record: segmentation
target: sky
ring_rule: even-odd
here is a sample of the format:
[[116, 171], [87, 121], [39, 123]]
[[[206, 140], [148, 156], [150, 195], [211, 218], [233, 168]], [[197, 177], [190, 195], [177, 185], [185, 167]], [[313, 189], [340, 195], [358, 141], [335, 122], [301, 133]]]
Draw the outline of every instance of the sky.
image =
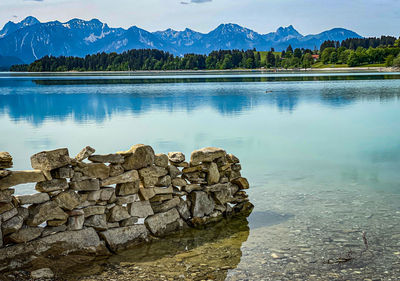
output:
[[88, 19], [97, 18], [111, 27], [122, 27], [127, 28], [134, 25], [149, 31], [164, 30], [168, 28], [179, 30], [190, 28], [200, 32], [207, 33], [222, 23], [235, 23], [263, 34], [276, 30], [278, 27], [292, 25], [302, 34], [315, 34], [336, 27], [343, 27], [354, 31], [365, 37], [387, 35], [400, 36], [400, 0], [238, 0], [0, 0], [0, 27], [10, 20], [16, 22], [21, 20], [27, 16], [34, 16], [43, 22], [57, 20], [64, 22], [74, 18]]

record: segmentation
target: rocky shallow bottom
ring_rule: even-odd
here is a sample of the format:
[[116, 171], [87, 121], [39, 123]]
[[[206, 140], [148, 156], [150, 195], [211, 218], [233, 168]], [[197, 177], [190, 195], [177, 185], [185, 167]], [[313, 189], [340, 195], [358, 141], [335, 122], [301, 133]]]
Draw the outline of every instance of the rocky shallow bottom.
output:
[[[294, 187], [266, 188], [256, 187], [250, 197], [257, 207], [248, 219], [249, 225], [243, 219], [224, 225], [220, 225], [192, 236], [170, 238], [168, 243], [155, 243], [146, 250], [140, 249], [126, 252], [112, 258], [102, 265], [97, 265], [92, 268], [98, 273], [76, 279], [83, 280], [275, 280], [400, 280], [400, 194], [378, 193], [361, 186], [356, 186], [331, 189], [322, 187], [299, 192], [294, 191]], [[184, 245], [189, 245], [186, 250]]]
[[256, 207], [249, 218], [241, 218], [220, 223], [204, 230], [180, 233], [159, 241], [120, 253], [106, 260], [98, 261], [75, 267], [73, 272], [58, 274], [57, 279], [66, 280], [248, 280], [400, 280], [400, 194], [377, 193], [360, 186], [332, 189], [318, 188], [297, 192], [294, 187], [265, 188], [256, 186], [250, 196]]

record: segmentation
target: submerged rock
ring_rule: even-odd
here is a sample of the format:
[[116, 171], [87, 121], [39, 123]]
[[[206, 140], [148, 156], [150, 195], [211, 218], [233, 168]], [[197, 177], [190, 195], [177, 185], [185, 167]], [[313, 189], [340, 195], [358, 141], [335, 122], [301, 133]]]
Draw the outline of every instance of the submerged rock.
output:
[[11, 235], [7, 236], [7, 240], [14, 243], [25, 243], [40, 237], [43, 230], [43, 228], [35, 227], [28, 227], [20, 229], [16, 232], [12, 233]]
[[33, 271], [32, 271], [30, 275], [32, 279], [36, 280], [37, 279], [44, 279], [53, 278], [54, 276], [54, 275], [53, 271], [49, 268], [44, 268], [40, 269], [37, 270]]
[[215, 204], [208, 194], [202, 191], [194, 191], [189, 194], [189, 198], [191, 202], [191, 212], [193, 217], [203, 217], [203, 216], [211, 214], [214, 209]]
[[129, 246], [130, 247], [139, 244], [143, 242], [148, 241], [149, 237], [149, 233], [144, 225], [135, 225], [131, 226], [123, 227], [112, 229], [106, 231], [100, 232], [100, 236], [105, 240], [108, 246], [111, 250], [116, 252], [125, 248]]
[[62, 232], [42, 238], [22, 244], [19, 244], [4, 248], [0, 248], [0, 268], [6, 268], [10, 269], [23, 267], [27, 265], [39, 256], [43, 255], [50, 258], [53, 260], [63, 259], [66, 255], [73, 255], [76, 253], [82, 255], [94, 256], [99, 255], [108, 255], [109, 253], [104, 244], [99, 238], [96, 232], [93, 228], [87, 228], [82, 230]]
[[174, 208], [166, 212], [156, 214], [147, 218], [146, 217], [145, 224], [151, 232], [153, 234], [157, 236], [162, 236], [166, 235], [166, 234], [179, 229], [183, 227], [183, 222], [180, 218], [178, 211]]

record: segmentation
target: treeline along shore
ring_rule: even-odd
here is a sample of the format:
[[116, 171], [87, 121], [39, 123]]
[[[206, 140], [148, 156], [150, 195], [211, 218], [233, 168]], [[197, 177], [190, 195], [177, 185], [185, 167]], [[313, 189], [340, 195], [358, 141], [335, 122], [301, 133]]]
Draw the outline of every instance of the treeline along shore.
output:
[[17, 72], [55, 72], [78, 71], [127, 71], [150, 70], [215, 70], [238, 69], [273, 68], [308, 68], [341, 67], [374, 66], [400, 67], [400, 38], [385, 36], [379, 38], [362, 38], [348, 39], [342, 42], [334, 41], [326, 41], [321, 45], [319, 50], [302, 49], [298, 48], [293, 49], [291, 45], [281, 52], [276, 52], [272, 47], [270, 51], [244, 50], [225, 50], [213, 51], [207, 55], [197, 54], [187, 54], [183, 56], [175, 56], [167, 52], [155, 49], [135, 49], [121, 53], [99, 53], [83, 57], [61, 57], [46, 56], [30, 64], [16, 65], [12, 66], [10, 71]]

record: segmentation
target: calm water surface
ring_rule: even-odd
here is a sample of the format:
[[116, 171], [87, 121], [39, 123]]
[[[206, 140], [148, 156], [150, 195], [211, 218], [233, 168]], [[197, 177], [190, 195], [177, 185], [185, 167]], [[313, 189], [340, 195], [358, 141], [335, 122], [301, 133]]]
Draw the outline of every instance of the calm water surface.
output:
[[[0, 150], [10, 152], [14, 158], [14, 169], [30, 169], [29, 156], [43, 150], [68, 147], [72, 156], [88, 144], [101, 153], [124, 150], [137, 143], [151, 144], [156, 152], [183, 151], [188, 157], [192, 150], [206, 146], [222, 147], [241, 158], [243, 173], [251, 182], [250, 199], [255, 206], [254, 212], [248, 219], [213, 232], [211, 236], [193, 234], [188, 237], [176, 237], [146, 249], [146, 255], [159, 262], [177, 264], [187, 251], [197, 252], [202, 258], [189, 260], [201, 272], [211, 271], [211, 277], [221, 280], [362, 280], [366, 279], [399, 280], [400, 272], [400, 74], [274, 75], [251, 75], [187, 76], [181, 75], [148, 77], [116, 76], [17, 76], [0, 73]], [[140, 265], [139, 252], [129, 251], [111, 259], [110, 263], [129, 262], [154, 269], [149, 261]], [[19, 194], [33, 193], [33, 185], [22, 185], [15, 190]], [[188, 268], [177, 266], [173, 276], [186, 276]], [[363, 231], [368, 239], [368, 250], [363, 241]], [[216, 265], [222, 269], [214, 276]], [[343, 257], [350, 257], [350, 261], [342, 262]], [[200, 243], [201, 237], [211, 238]], [[176, 245], [191, 245], [188, 249]]]

